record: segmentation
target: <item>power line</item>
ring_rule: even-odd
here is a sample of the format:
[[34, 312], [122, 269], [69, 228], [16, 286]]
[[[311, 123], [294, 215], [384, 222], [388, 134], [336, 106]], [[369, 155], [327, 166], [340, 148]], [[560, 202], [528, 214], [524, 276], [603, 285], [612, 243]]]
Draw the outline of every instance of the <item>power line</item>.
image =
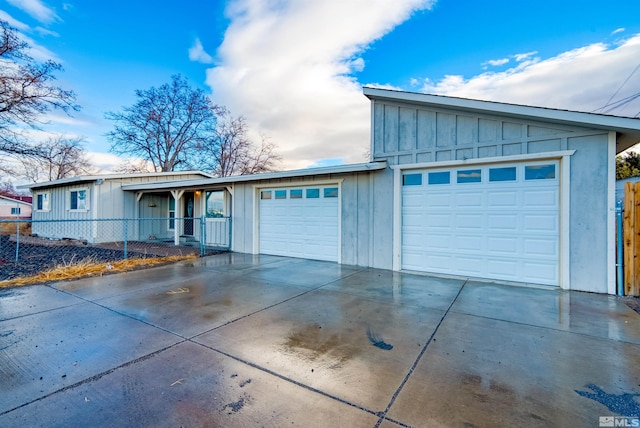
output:
[[[620, 85], [608, 100], [605, 104], [605, 105], [599, 108], [594, 110], [593, 112], [597, 112], [598, 110], [602, 110], [610, 105], [613, 99], [619, 92], [622, 88], [629, 80], [638, 69], [640, 69], [640, 62]], [[616, 102], [612, 104], [615, 104], [619, 102], [619, 101]], [[611, 112], [612, 109], [607, 110]]]

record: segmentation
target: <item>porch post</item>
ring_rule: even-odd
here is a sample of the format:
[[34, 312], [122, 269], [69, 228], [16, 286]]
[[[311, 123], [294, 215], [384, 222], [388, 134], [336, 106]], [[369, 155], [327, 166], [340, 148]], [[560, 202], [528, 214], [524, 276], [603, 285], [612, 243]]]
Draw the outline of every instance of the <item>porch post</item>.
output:
[[178, 246], [180, 243], [180, 232], [181, 222], [178, 221], [178, 217], [177, 213], [182, 212], [179, 208], [179, 201], [183, 194], [185, 190], [171, 190], [171, 193], [174, 198], [175, 203], [174, 218], [174, 245]]

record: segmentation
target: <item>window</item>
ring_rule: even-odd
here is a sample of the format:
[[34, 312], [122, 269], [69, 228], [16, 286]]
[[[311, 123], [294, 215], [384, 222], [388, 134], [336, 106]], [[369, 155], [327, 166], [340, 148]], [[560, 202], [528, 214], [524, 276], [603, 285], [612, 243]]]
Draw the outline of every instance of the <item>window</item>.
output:
[[12, 207], [11, 210], [11, 215], [20, 215], [21, 211], [20, 207]]
[[275, 199], [286, 199], [286, 195], [287, 191], [285, 190], [275, 190]]
[[69, 193], [70, 197], [69, 202], [69, 209], [71, 210], [82, 211], [87, 210], [87, 192], [86, 188], [81, 190], [71, 190]]
[[422, 185], [422, 174], [420, 173], [417, 173], [413, 174], [404, 174], [403, 177], [403, 186], [409, 186]]
[[36, 201], [36, 210], [41, 211], [49, 211], [49, 193], [40, 193], [42, 194], [37, 194]]
[[525, 180], [550, 179], [555, 179], [555, 165], [551, 164], [549, 165], [530, 165], [525, 167]]
[[319, 189], [315, 188], [310, 188], [306, 189], [306, 198], [309, 199], [315, 198], [319, 198]]
[[445, 184], [450, 184], [450, 172], [448, 171], [444, 171], [442, 172], [432, 172], [428, 173], [428, 184], [430, 185]]
[[338, 188], [336, 187], [332, 187], [330, 188], [324, 188], [324, 198], [334, 198], [338, 197]]
[[175, 201], [174, 197], [171, 195], [169, 196], [168, 205], [169, 229], [172, 230], [175, 228]]
[[473, 170], [463, 170], [457, 171], [457, 183], [474, 183], [481, 182], [481, 169], [475, 169]]
[[302, 189], [291, 189], [290, 192], [290, 199], [302, 199]]
[[218, 218], [224, 216], [224, 190], [217, 190], [215, 191], [210, 191], [206, 192], [206, 218]]
[[272, 193], [269, 189], [269, 191], [261, 191], [261, 193], [260, 198], [264, 200], [269, 199], [271, 199], [272, 195]]
[[502, 168], [491, 168], [489, 171], [489, 182], [510, 181], [516, 181], [516, 167], [504, 167]]

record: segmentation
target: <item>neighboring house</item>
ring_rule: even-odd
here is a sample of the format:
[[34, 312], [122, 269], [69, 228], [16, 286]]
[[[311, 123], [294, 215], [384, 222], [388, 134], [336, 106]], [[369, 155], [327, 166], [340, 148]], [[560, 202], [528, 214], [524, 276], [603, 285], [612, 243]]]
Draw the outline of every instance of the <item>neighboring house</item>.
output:
[[[143, 206], [134, 193], [122, 191], [123, 186], [138, 183], [151, 183], [169, 180], [176, 182], [187, 180], [210, 178], [211, 175], [198, 171], [177, 172], [81, 176], [22, 186], [31, 190], [33, 199], [32, 233], [39, 236], [58, 239], [64, 238], [84, 240], [91, 243], [97, 243], [123, 239], [125, 224], [122, 219], [150, 218], [165, 219], [169, 216], [172, 202], [166, 197], [157, 200], [151, 195], [144, 200], [148, 204]], [[157, 227], [157, 239], [173, 238], [173, 231], [169, 231], [168, 221], [146, 222]], [[136, 227], [126, 231], [129, 239], [138, 239], [143, 232], [147, 238], [155, 231], [141, 231]], [[86, 220], [101, 220], [100, 224]], [[108, 223], [107, 219], [119, 219]], [[152, 205], [155, 209], [147, 208]]]
[[620, 201], [624, 204], [625, 194], [625, 184], [628, 182], [632, 183], [636, 183], [640, 181], [640, 177], [628, 177], [630, 178], [621, 179], [616, 181], [615, 195], [616, 202]]
[[31, 216], [32, 207], [30, 202], [32, 198], [28, 197], [20, 197], [22, 196], [14, 197], [0, 195], [0, 219], [29, 219]]
[[[175, 200], [174, 217], [187, 217], [189, 205], [195, 217], [206, 216], [206, 236], [215, 235], [215, 223], [232, 219], [231, 249], [238, 252], [291, 256], [385, 269], [411, 271], [550, 286], [576, 290], [615, 294], [615, 155], [640, 141], [640, 120], [629, 118], [369, 88], [363, 90], [372, 103], [371, 162], [367, 163], [223, 178], [199, 178], [177, 181], [175, 177], [122, 184], [120, 198], [133, 205], [121, 215], [149, 216], [149, 206]], [[201, 236], [186, 219], [174, 223], [173, 233], [176, 244], [180, 235]], [[31, 187], [35, 198], [44, 183], [38, 188]]]

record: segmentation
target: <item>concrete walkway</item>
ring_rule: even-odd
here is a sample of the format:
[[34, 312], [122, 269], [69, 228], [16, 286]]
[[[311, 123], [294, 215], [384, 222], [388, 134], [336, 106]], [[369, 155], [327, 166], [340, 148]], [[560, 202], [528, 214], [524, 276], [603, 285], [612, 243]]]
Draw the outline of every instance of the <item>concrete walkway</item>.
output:
[[282, 257], [224, 254], [154, 269], [42, 286], [0, 290], [0, 427], [85, 426], [329, 427], [466, 426], [567, 426], [598, 427], [602, 416], [640, 416], [640, 316], [615, 297], [437, 278]]

